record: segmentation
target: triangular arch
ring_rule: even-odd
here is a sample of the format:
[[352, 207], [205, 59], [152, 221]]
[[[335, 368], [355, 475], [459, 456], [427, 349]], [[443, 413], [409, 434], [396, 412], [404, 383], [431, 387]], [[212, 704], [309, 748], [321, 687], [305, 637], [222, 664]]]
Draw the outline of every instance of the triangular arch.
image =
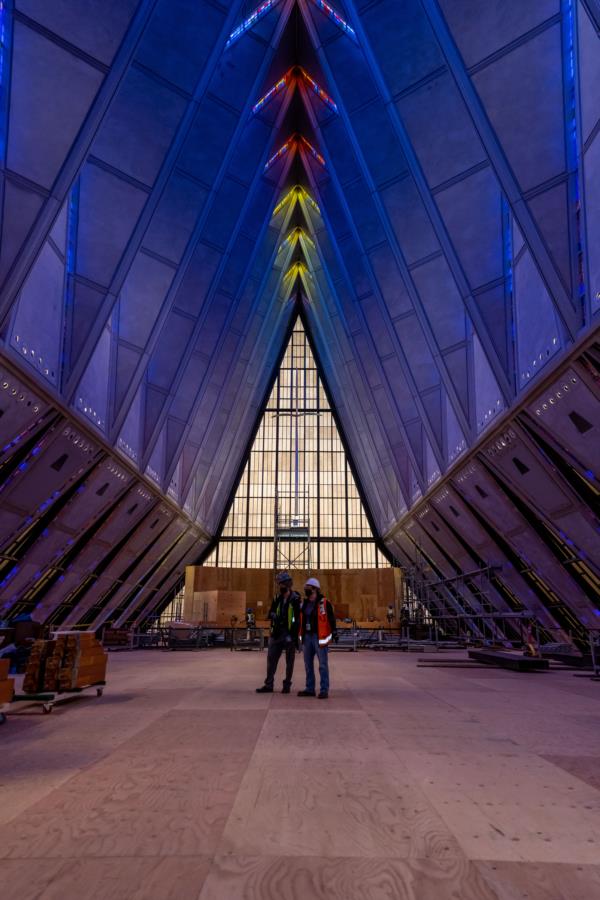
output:
[[245, 459], [241, 476], [231, 500], [218, 540], [205, 561], [206, 565], [267, 568], [365, 568], [389, 565], [378, 548], [328, 395], [302, 318], [298, 313], [267, 400], [260, 412], [260, 423]]

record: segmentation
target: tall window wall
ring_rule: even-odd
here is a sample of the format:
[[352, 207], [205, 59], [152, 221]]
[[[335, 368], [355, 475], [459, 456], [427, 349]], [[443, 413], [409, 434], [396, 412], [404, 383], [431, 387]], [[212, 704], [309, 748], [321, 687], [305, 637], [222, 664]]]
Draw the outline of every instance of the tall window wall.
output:
[[[288, 538], [304, 528], [308, 531], [311, 568], [366, 568], [390, 565], [376, 546], [337, 428], [302, 325], [299, 319], [293, 332], [218, 544], [203, 565], [272, 568], [287, 560], [290, 566], [305, 568], [307, 541], [282, 539], [281, 521], [291, 526], [283, 532]], [[276, 503], [280, 514], [277, 556], [275, 537]]]

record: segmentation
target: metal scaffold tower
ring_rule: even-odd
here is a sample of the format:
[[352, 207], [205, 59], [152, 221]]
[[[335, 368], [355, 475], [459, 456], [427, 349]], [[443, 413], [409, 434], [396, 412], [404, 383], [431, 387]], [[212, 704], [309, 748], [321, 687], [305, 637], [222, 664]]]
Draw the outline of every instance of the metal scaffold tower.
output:
[[434, 626], [436, 632], [457, 639], [491, 640], [502, 643], [507, 641], [523, 639], [527, 623], [532, 621], [532, 616], [525, 612], [497, 612], [491, 599], [492, 578], [499, 568], [495, 566], [485, 566], [447, 578], [439, 578], [431, 569], [419, 548], [414, 566], [404, 570], [402, 622], [407, 628], [411, 625], [425, 625]]
[[297, 488], [291, 491], [278, 492], [275, 499], [275, 527], [274, 531], [275, 549], [275, 568], [279, 570], [298, 569], [311, 570], [311, 555], [309, 501], [308, 490], [301, 491]]
[[301, 393], [305, 383], [300, 384], [300, 376], [298, 371], [292, 368], [291, 373], [291, 406], [293, 411], [289, 418], [289, 437], [293, 455], [293, 480], [290, 489], [286, 490], [277, 489], [275, 499], [274, 537], [275, 545], [275, 569], [298, 569], [311, 570], [310, 541], [309, 493], [307, 488], [300, 488], [300, 440], [299, 425]]

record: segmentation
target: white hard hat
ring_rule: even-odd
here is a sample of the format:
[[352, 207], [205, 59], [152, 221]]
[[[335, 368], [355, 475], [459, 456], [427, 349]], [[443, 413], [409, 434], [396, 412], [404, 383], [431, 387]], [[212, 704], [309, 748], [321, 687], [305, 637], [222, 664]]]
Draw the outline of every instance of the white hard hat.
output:
[[320, 582], [315, 578], [308, 578], [304, 585], [320, 589]]

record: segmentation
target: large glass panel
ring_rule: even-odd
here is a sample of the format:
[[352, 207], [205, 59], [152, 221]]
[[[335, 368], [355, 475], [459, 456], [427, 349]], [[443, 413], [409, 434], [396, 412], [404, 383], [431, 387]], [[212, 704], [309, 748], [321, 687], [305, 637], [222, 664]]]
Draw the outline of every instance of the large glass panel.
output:
[[303, 326], [298, 319], [287, 348], [234, 499], [217, 546], [204, 565], [262, 568], [356, 568], [390, 565], [376, 546]]

